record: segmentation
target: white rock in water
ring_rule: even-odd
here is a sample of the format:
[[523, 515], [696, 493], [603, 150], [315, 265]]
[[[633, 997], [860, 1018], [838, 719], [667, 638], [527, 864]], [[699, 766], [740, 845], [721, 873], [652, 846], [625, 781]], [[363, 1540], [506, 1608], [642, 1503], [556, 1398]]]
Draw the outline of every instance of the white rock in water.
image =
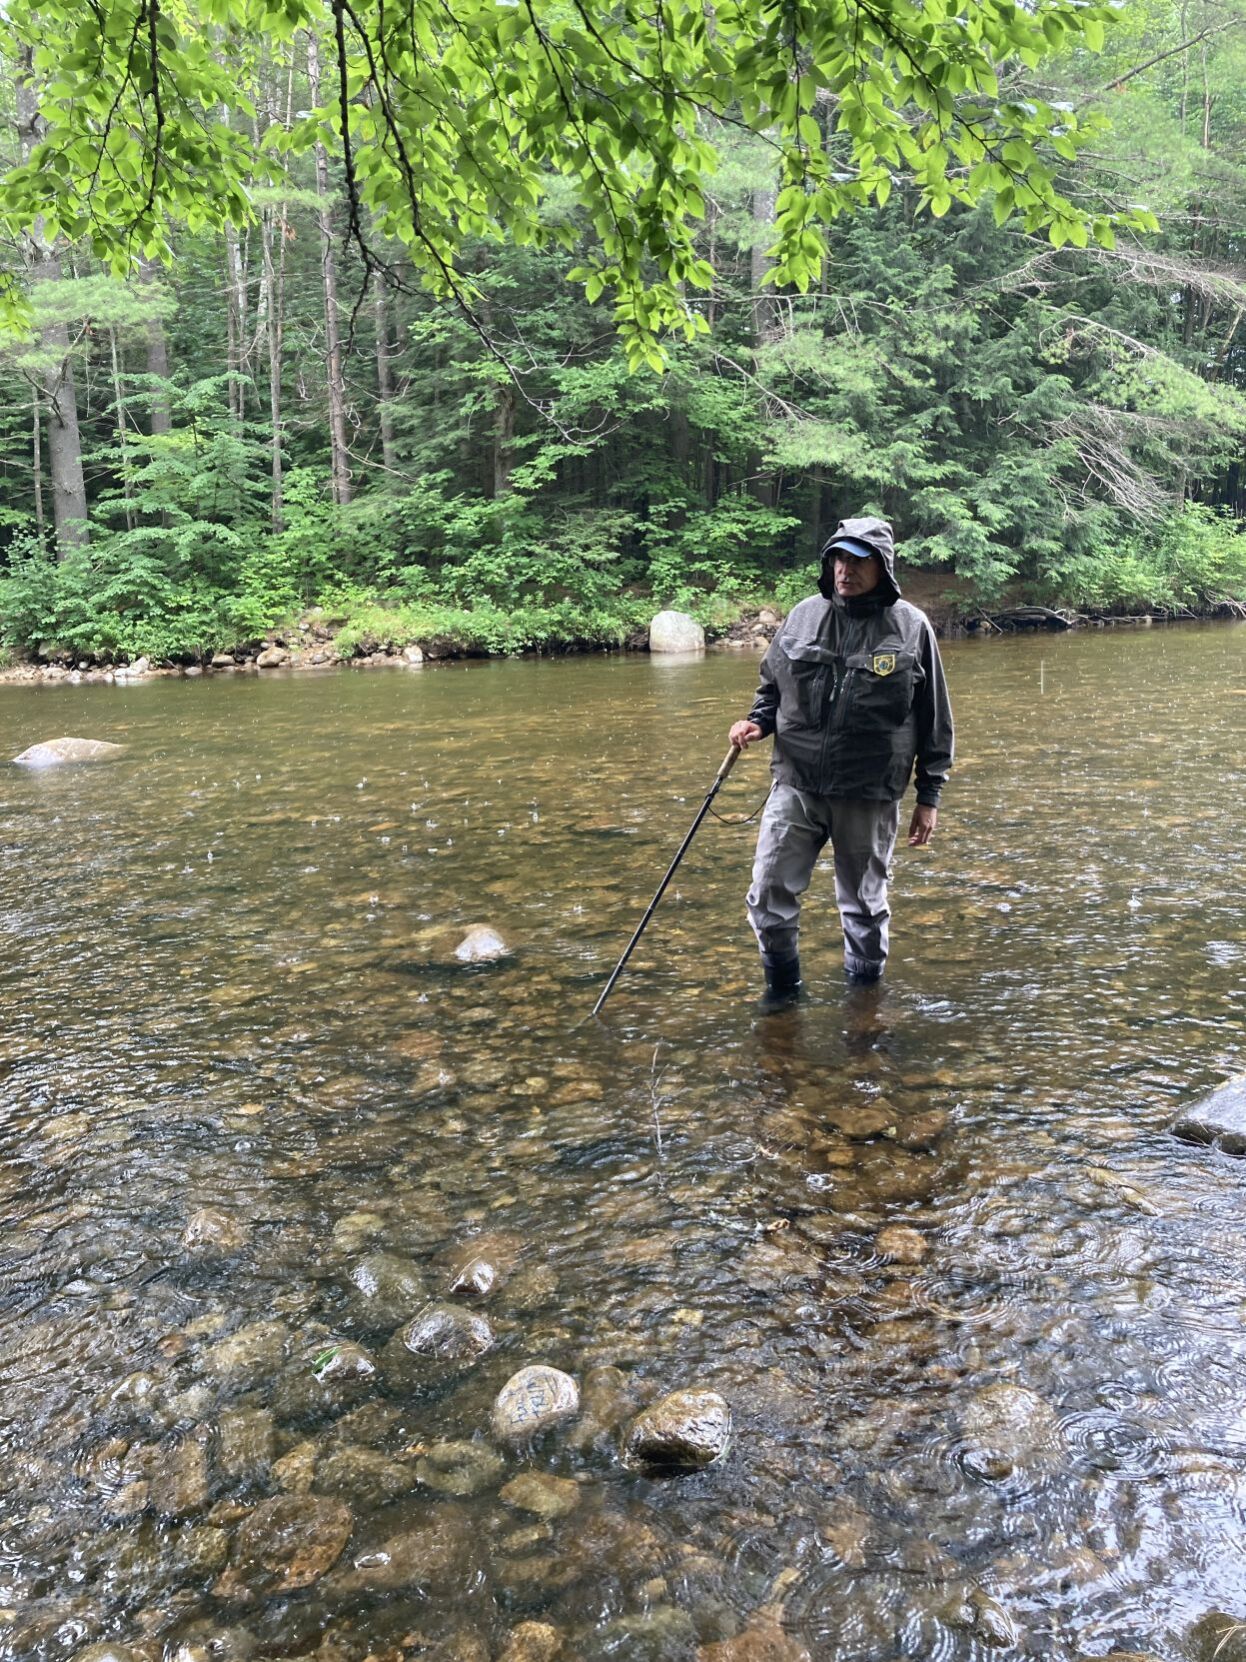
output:
[[511, 1442], [526, 1440], [553, 1426], [579, 1414], [580, 1400], [578, 1386], [573, 1378], [560, 1370], [544, 1365], [532, 1365], [524, 1368], [510, 1378], [495, 1401], [492, 1417], [493, 1433], [501, 1440]]
[[12, 760], [18, 764], [33, 767], [47, 767], [68, 763], [108, 759], [121, 754], [124, 747], [115, 743], [72, 737], [63, 737], [31, 746]]
[[486, 926], [476, 926], [470, 930], [456, 948], [454, 955], [459, 962], [468, 963], [490, 962], [509, 955], [510, 949], [500, 935]]
[[702, 626], [686, 613], [670, 610], [665, 610], [655, 615], [649, 626], [649, 647], [651, 653], [682, 653], [703, 651], [705, 647], [705, 634]]
[[421, 647], [417, 644], [410, 644], [404, 648], [402, 656], [407, 663], [414, 665], [423, 664], [425, 655]]

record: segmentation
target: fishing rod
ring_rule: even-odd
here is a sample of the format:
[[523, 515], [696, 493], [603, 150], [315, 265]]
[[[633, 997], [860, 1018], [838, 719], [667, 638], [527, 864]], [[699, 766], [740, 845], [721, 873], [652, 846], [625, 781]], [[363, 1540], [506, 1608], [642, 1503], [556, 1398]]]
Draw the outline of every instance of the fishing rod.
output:
[[649, 905], [591, 1012], [594, 1017], [599, 1014], [655, 911], [666, 889], [706, 815], [710, 812], [713, 801], [741, 753], [741, 747], [733, 743], [716, 774], [712, 786]]

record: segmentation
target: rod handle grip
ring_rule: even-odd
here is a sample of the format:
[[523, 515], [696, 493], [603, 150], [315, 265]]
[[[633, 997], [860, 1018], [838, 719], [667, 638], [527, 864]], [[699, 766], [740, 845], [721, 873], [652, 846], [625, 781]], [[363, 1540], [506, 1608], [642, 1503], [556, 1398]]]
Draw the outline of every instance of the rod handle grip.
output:
[[721, 784], [728, 776], [742, 752], [742, 748], [733, 743], [718, 770], [715, 780], [716, 784]]

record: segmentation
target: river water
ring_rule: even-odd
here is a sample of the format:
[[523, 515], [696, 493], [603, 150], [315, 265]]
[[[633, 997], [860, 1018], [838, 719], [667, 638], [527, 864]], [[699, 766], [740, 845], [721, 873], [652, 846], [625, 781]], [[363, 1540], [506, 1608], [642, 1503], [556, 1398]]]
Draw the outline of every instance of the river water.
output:
[[[948, 646], [960, 755], [935, 849], [897, 852], [891, 974], [881, 990], [843, 988], [829, 870], [816, 874], [802, 943], [811, 996], [794, 1011], [763, 1014], [743, 907], [754, 829], [707, 823], [600, 1022], [583, 1019], [707, 788], [756, 678], [753, 658], [565, 660], [63, 689], [0, 688], [0, 756], [63, 732], [124, 742], [118, 761], [50, 771], [0, 770], [0, 991], [0, 1651], [55, 1662], [106, 1640], [120, 1658], [389, 1657], [891, 1662], [1148, 1655], [1233, 1662], [1246, 1598], [1246, 1165], [1166, 1134], [1174, 1109], [1245, 1067], [1246, 903], [1241, 879], [1246, 627], [1185, 627]], [[650, 1480], [622, 1466], [615, 1435], [644, 1402], [691, 1384], [720, 1391], [735, 1416], [733, 1450], [702, 1475]], [[390, 1362], [398, 1323], [447, 1291], [465, 1252], [498, 1271], [483, 1304], [495, 1341], [474, 1369], [412, 1385]], [[494, 1459], [489, 1408], [509, 1375], [535, 1361], [566, 1369], [585, 1392], [583, 1419]], [[723, 791], [722, 812], [749, 812], [765, 793], [765, 757], [751, 751]], [[513, 956], [485, 967], [458, 966], [452, 945], [479, 923], [501, 932]], [[233, 1222], [232, 1240], [183, 1243], [188, 1219], [205, 1207]], [[402, 1283], [389, 1309], [352, 1282], [362, 1259]]]

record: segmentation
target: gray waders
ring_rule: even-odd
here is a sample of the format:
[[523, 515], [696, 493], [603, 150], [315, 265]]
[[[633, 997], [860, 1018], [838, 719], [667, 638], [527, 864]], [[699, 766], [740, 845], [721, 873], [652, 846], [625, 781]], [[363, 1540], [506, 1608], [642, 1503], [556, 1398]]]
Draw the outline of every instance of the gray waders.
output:
[[777, 782], [763, 812], [747, 905], [750, 922], [757, 937], [769, 983], [775, 991], [791, 990], [799, 984], [798, 949], [800, 904], [822, 850], [829, 840], [833, 848], [837, 902], [843, 930], [845, 970], [851, 980], [867, 982], [881, 978], [887, 957], [890, 913], [887, 888], [899, 819], [899, 803], [819, 796]]

